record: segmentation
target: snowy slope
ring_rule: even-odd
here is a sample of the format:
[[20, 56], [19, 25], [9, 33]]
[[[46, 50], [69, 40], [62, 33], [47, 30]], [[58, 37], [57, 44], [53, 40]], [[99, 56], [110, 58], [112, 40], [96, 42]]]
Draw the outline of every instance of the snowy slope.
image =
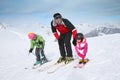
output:
[[[35, 56], [31, 54], [32, 55], [28, 56], [29, 45], [29, 41], [26, 36], [28, 32], [32, 30], [31, 28], [27, 29], [24, 31], [19, 28], [8, 28], [10, 29], [0, 31], [0, 69], [0, 80], [120, 80], [120, 53], [119, 55], [120, 49], [120, 34], [105, 35], [103, 36], [92, 38], [87, 39], [89, 45], [89, 49], [87, 57], [91, 60], [90, 61], [83, 69], [74, 69], [73, 66], [79, 61], [77, 60], [76, 60], [72, 63], [66, 66], [62, 67], [56, 72], [52, 74], [47, 74], [47, 71], [43, 72], [38, 72], [37, 68], [36, 70], [31, 69], [31, 67], [35, 61]], [[41, 29], [43, 28], [38, 28], [36, 32], [40, 34], [44, 37], [46, 41], [45, 52], [48, 59], [55, 61], [59, 56], [59, 52], [57, 43], [55, 42], [54, 41], [53, 35], [48, 36], [46, 33], [46, 30], [48, 29], [49, 31], [49, 28]], [[23, 68], [27, 67], [28, 69], [26, 70]], [[73, 50], [75, 54], [74, 47], [73, 49]], [[53, 62], [49, 63], [52, 64], [53, 64]]]

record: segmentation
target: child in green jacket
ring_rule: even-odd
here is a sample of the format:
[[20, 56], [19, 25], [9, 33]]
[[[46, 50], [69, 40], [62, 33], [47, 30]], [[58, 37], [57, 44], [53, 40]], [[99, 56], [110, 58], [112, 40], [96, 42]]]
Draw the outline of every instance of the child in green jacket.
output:
[[34, 33], [29, 33], [28, 36], [30, 40], [31, 44], [30, 48], [29, 53], [33, 53], [32, 52], [35, 46], [36, 48], [35, 53], [36, 57], [36, 61], [34, 65], [35, 66], [39, 64], [41, 65], [47, 62], [49, 60], [47, 60], [45, 55], [44, 52], [45, 41], [42, 36], [38, 35]]

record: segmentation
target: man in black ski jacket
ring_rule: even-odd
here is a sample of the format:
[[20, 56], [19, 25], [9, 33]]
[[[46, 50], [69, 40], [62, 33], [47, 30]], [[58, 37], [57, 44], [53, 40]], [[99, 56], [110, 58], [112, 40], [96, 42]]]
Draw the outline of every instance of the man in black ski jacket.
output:
[[[65, 61], [65, 64], [68, 64], [70, 61], [75, 60], [73, 58], [71, 44], [71, 37], [73, 34], [73, 44], [75, 44], [75, 39], [77, 32], [77, 31], [72, 23], [68, 20], [64, 18], [63, 19], [60, 13], [56, 13], [53, 15], [54, 19], [54, 20], [51, 21], [51, 28], [53, 33], [55, 37], [58, 41], [59, 46], [60, 54], [61, 55], [57, 62], [57, 63], [61, 63], [61, 62]], [[58, 33], [59, 31], [59, 35]]]

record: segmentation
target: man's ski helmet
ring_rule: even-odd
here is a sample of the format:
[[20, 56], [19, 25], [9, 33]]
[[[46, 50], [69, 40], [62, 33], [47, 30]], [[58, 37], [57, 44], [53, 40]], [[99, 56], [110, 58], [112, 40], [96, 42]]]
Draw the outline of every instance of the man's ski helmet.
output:
[[62, 15], [59, 13], [55, 13], [53, 16], [55, 20], [58, 19], [62, 18]]
[[84, 37], [85, 36], [81, 33], [78, 33], [76, 36], [76, 40], [80, 40], [83, 41]]
[[28, 33], [28, 35], [29, 39], [34, 40], [36, 38], [36, 34], [32, 32]]

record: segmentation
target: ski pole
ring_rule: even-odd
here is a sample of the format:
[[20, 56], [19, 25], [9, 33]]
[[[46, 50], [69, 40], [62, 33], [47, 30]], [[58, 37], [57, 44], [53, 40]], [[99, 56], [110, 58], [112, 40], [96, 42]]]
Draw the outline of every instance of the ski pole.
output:
[[36, 56], [35, 53], [32, 52], [33, 55]]
[[[35, 57], [36, 55], [32, 52], [32, 53]], [[28, 53], [28, 57], [30, 54], [30, 53]]]
[[28, 57], [30, 54], [31, 53], [28, 53]]

